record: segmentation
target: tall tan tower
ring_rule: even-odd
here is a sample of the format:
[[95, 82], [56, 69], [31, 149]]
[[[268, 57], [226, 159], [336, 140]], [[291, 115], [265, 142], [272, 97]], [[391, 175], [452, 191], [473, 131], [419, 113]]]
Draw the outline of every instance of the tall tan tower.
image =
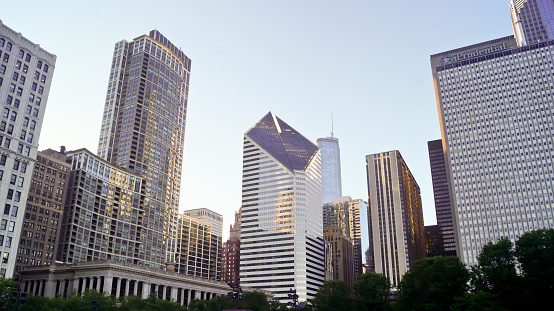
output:
[[370, 235], [372, 238], [370, 244], [370, 251], [375, 271], [388, 277], [393, 287], [397, 287], [402, 277], [408, 270], [413, 262], [425, 257], [425, 236], [420, 189], [399, 151], [395, 150], [366, 156], [369, 200]]

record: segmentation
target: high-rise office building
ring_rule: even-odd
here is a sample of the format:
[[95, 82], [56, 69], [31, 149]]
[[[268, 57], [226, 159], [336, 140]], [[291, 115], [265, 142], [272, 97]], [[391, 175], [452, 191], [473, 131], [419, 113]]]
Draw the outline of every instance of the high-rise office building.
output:
[[221, 214], [217, 213], [206, 208], [198, 208], [200, 209], [187, 210], [182, 212], [181, 214], [188, 216], [205, 221], [212, 224], [211, 232], [222, 237], [223, 217]]
[[451, 181], [450, 194], [452, 204], [458, 256], [467, 264], [475, 264], [483, 245], [490, 241], [495, 241], [502, 237], [507, 237], [513, 241], [527, 231], [554, 227], [553, 214], [554, 197], [552, 193], [554, 175], [551, 164], [554, 154], [552, 143], [553, 121], [553, 110], [554, 40], [546, 41], [519, 46], [513, 35], [431, 55], [431, 64], [445, 150], [446, 168]]
[[511, 0], [509, 5], [514, 35], [518, 46], [522, 46], [550, 40], [554, 38], [554, 2], [551, 0]]
[[360, 199], [354, 200], [350, 196], [341, 197], [335, 198], [333, 203], [328, 203], [323, 205], [323, 223], [324, 227], [338, 227], [342, 228], [344, 235], [353, 243], [354, 281], [356, 281], [359, 274], [363, 274], [363, 255], [369, 246], [368, 231], [367, 203]]
[[355, 264], [354, 259], [354, 246], [353, 242], [344, 232], [343, 228], [339, 227], [324, 227], [324, 240], [332, 244], [331, 259], [330, 261], [332, 266], [333, 280], [339, 280], [344, 282], [352, 292], [355, 279], [356, 279], [354, 271]]
[[441, 226], [437, 225], [424, 226], [425, 232], [425, 237], [426, 257], [447, 256], [455, 256], [455, 254], [446, 254], [444, 250], [443, 237], [441, 233], [440, 227]]
[[375, 271], [388, 277], [393, 287], [397, 287], [402, 277], [409, 269], [414, 261], [424, 258], [426, 253], [425, 248], [425, 237], [420, 189], [399, 151], [390, 151], [366, 156], [368, 185], [371, 236], [370, 253]]
[[26, 266], [52, 265], [56, 259], [64, 209], [64, 201], [67, 191], [70, 172], [70, 165], [66, 163], [67, 156], [63, 153], [50, 149], [37, 152], [37, 159], [34, 166], [27, 203], [24, 211], [25, 215], [21, 232], [16, 263], [15, 275], [14, 280], [19, 277], [18, 272]]
[[38, 147], [38, 143], [56, 60], [56, 56], [46, 51], [17, 32], [3, 24], [0, 19], [0, 102], [3, 106], [0, 125], [0, 204], [4, 211], [0, 217], [0, 271], [0, 277], [12, 277], [16, 264], [17, 250], [23, 223], [25, 202], [27, 198]]
[[341, 168], [340, 161], [340, 155], [339, 140], [335, 137], [328, 137], [326, 138], [320, 138], [316, 141], [321, 153], [321, 171], [322, 181], [323, 203], [332, 203], [335, 198], [342, 196]]
[[213, 225], [209, 222], [185, 215], [180, 214], [179, 219], [175, 272], [201, 278], [219, 281], [221, 278], [221, 264], [222, 242], [222, 236], [213, 232]]
[[181, 179], [183, 149], [191, 65], [191, 60], [159, 32], [155, 29], [147, 35], [142, 35], [129, 42], [125, 40], [119, 41], [115, 45], [98, 147], [98, 155], [104, 159], [137, 174], [144, 175], [146, 180], [144, 218], [148, 224], [140, 237], [142, 243], [151, 245], [148, 262], [155, 261], [154, 267], [161, 267], [168, 261], [174, 261], [176, 244], [178, 208]]
[[221, 277], [221, 281], [227, 283], [231, 282], [237, 284], [240, 282], [239, 276], [240, 268], [240, 240], [229, 239], [223, 245], [221, 260], [222, 261], [221, 265], [222, 269]]
[[428, 142], [428, 148], [431, 171], [434, 196], [435, 208], [437, 223], [440, 229], [443, 253], [444, 256], [456, 255], [456, 247], [452, 211], [452, 206], [450, 198], [449, 178], [447, 172], [443, 148], [442, 139], [431, 141]]
[[134, 174], [102, 159], [86, 149], [79, 149], [67, 153], [70, 170], [68, 192], [66, 199], [58, 250], [58, 260], [67, 263], [108, 259], [124, 262], [154, 267], [164, 256], [155, 256], [156, 252], [150, 244], [144, 242], [139, 238], [147, 231], [145, 225], [146, 221], [144, 209], [144, 193], [145, 183], [142, 176]]
[[282, 120], [269, 112], [244, 134], [240, 258], [240, 285], [272, 291], [275, 299], [288, 300], [289, 288], [295, 288], [301, 302], [313, 297], [324, 281], [324, 251], [321, 191], [321, 165], [319, 148]]

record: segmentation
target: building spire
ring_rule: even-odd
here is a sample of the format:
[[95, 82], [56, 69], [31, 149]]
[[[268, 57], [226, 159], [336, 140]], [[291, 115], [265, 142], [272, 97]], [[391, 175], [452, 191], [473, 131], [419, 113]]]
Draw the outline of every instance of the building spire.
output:
[[332, 127], [331, 132], [331, 137], [332, 139], [334, 134], [333, 121], [333, 115], [331, 112], [331, 129]]

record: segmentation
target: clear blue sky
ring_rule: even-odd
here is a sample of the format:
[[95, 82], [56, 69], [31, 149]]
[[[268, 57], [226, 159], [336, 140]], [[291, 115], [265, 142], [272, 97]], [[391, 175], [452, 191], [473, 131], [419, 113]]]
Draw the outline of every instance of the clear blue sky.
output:
[[180, 210], [206, 207], [224, 215], [224, 238], [228, 236], [228, 226], [241, 202], [242, 139], [244, 132], [270, 110], [314, 142], [317, 138], [328, 136], [331, 128], [330, 115], [334, 116], [335, 134], [340, 140], [342, 163], [343, 194], [367, 200], [365, 155], [396, 149], [401, 152], [422, 190], [425, 224], [436, 224], [426, 141], [441, 138], [429, 60], [432, 54], [512, 34], [507, 0], [485, 1], [407, 1], [260, 1], [112, 1], [31, 1], [1, 1], [0, 20], [58, 57], [38, 150], [66, 145], [69, 150], [85, 147], [96, 152], [114, 42], [124, 39], [130, 40], [156, 28], [192, 59], [191, 86], [185, 143]]

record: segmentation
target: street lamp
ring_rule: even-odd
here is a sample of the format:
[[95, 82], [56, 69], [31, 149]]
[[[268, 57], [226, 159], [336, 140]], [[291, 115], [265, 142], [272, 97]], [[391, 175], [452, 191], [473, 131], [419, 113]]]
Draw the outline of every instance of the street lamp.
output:
[[229, 297], [230, 297], [237, 302], [237, 309], [241, 309], [240, 308], [239, 304], [241, 300], [240, 294], [242, 293], [242, 289], [239, 284], [234, 284], [233, 282], [229, 282], [228, 284], [232, 289], [233, 290], [232, 292], [228, 292]]

